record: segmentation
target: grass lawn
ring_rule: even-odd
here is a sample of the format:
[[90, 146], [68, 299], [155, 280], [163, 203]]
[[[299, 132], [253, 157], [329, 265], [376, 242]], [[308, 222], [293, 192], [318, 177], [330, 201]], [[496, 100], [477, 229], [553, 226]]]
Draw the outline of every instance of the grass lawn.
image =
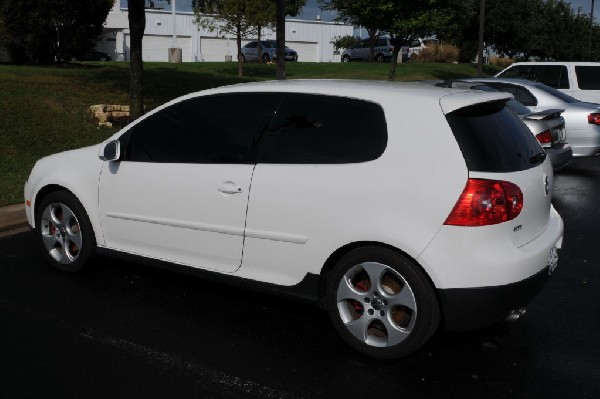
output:
[[[0, 65], [0, 206], [23, 202], [22, 190], [24, 182], [36, 160], [49, 154], [101, 142], [117, 130], [109, 128], [98, 128], [89, 117], [88, 106], [95, 104], [128, 104], [129, 69], [127, 63], [110, 62], [106, 63], [78, 63], [55, 67]], [[236, 63], [187, 63], [181, 64], [145, 63], [144, 92], [146, 108], [150, 109], [178, 96], [191, 92], [234, 83], [273, 79], [275, 75], [275, 65], [245, 64], [245, 77], [238, 77]], [[388, 63], [286, 63], [287, 79], [317, 78], [362, 79], [386, 80], [389, 68]], [[398, 64], [396, 80], [443, 79], [476, 76], [476, 64], [414, 64]], [[500, 69], [487, 66], [485, 72], [491, 75]]]

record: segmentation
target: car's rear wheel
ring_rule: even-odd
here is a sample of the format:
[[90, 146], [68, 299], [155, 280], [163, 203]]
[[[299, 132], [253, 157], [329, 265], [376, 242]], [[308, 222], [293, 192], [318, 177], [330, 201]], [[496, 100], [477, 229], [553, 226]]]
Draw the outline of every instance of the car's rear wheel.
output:
[[342, 62], [346, 62], [346, 63], [351, 61], [350, 57], [348, 55], [344, 55], [342, 58]]
[[91, 223], [82, 205], [69, 191], [56, 191], [43, 198], [36, 213], [36, 233], [45, 256], [53, 266], [62, 271], [69, 272], [75, 272], [82, 268], [94, 252], [96, 244]]
[[438, 305], [434, 290], [429, 280], [417, 264], [407, 257], [391, 249], [374, 247], [364, 247], [352, 251], [341, 258], [328, 278], [327, 306], [330, 317], [337, 331], [347, 343], [355, 349], [369, 356], [382, 359], [390, 359], [405, 356], [420, 348], [431, 336], [438, 327], [440, 318]]

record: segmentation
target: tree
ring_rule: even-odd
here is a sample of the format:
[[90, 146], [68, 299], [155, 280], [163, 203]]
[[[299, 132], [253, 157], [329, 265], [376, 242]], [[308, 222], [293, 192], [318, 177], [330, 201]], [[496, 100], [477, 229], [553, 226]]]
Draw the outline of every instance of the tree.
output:
[[345, 36], [340, 36], [334, 37], [334, 39], [330, 42], [334, 47], [337, 50], [345, 49], [350, 48], [360, 42], [361, 38], [357, 36], [347, 35]]
[[[567, 61], [572, 60], [590, 60], [590, 49], [593, 55], [598, 53], [600, 44], [595, 40], [591, 50], [588, 42], [581, 39], [590, 35], [590, 16], [578, 10], [574, 11], [569, 3], [561, 0], [515, 0], [508, 2], [501, 0], [486, 0], [486, 30], [487, 42], [492, 43], [496, 51], [512, 56], [516, 55], [528, 59], [533, 56], [543, 59], [550, 59]], [[596, 30], [592, 27], [592, 33]]]
[[81, 0], [76, 2], [68, 0], [26, 0], [14, 1], [0, 0], [0, 18], [5, 22], [4, 29], [6, 36], [6, 42], [16, 62], [31, 62], [50, 63], [68, 59], [87, 50], [93, 46], [96, 38], [102, 31], [102, 26], [113, 3], [112, 0]]
[[250, 20], [252, 3], [246, 0], [192, 0], [193, 8], [196, 15], [196, 23], [212, 31], [219, 30], [220, 33], [231, 34], [236, 36], [237, 52], [238, 76], [243, 76], [243, 59], [241, 51], [241, 39], [255, 31], [254, 21]]
[[381, 18], [382, 7], [385, 2], [368, 0], [318, 0], [321, 8], [327, 10], [337, 10], [339, 14], [338, 20], [357, 26], [363, 26], [367, 31], [370, 41], [370, 46], [369, 61], [373, 61], [375, 43], [378, 33], [382, 29]]
[[145, 0], [128, 0], [128, 15], [130, 34], [130, 115], [132, 120], [137, 118], [144, 114], [143, 97], [143, 67], [142, 44], [146, 21], [145, 16]]
[[[241, 52], [241, 44], [242, 38], [258, 34], [260, 40], [261, 31], [262, 27], [271, 27], [276, 24], [277, 10], [277, 3], [283, 0], [191, 0], [196, 17], [197, 24], [212, 31], [217, 30], [222, 33], [235, 35], [237, 47], [238, 75], [243, 76], [243, 58]], [[306, 0], [287, 0], [284, 5], [283, 21], [280, 26], [285, 26], [285, 15], [298, 15]], [[283, 56], [277, 56], [278, 60], [285, 61]]]
[[364, 26], [369, 34], [371, 45], [371, 60], [373, 57], [375, 40], [378, 35], [387, 33], [390, 37], [394, 47], [390, 68], [389, 79], [394, 81], [398, 55], [405, 42], [412, 37], [427, 35], [444, 29], [448, 31], [457, 29], [458, 19], [468, 2], [467, 0], [406, 0], [402, 1], [392, 0], [319, 0], [322, 8], [338, 10], [341, 20], [352, 24]]
[[412, 37], [424, 36], [433, 34], [438, 30], [450, 24], [463, 12], [464, 0], [413, 0], [407, 1], [379, 0], [379, 9], [382, 16], [380, 22], [380, 30], [388, 32], [394, 47], [389, 71], [388, 80], [393, 81], [396, 75], [397, 59], [403, 45]]

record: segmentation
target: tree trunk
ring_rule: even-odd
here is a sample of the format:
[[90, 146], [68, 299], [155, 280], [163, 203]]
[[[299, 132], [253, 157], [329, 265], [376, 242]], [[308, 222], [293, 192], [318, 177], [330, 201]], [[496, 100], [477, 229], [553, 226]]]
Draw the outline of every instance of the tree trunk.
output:
[[369, 37], [369, 62], [373, 62], [375, 54], [374, 53], [376, 37], [378, 30], [378, 29], [367, 28], [367, 30]]
[[399, 40], [399, 38], [394, 36], [395, 35], [390, 35], [390, 40], [393, 45], [392, 59], [391, 59], [389, 72], [388, 81], [395, 81], [398, 55], [401, 50], [403, 40]]
[[243, 61], [241, 49], [241, 44], [242, 40], [241, 33], [241, 25], [238, 23], [236, 27], [236, 41], [237, 53], [238, 69], [237, 67], [238, 72], [238, 76], [243, 76]]
[[285, 28], [286, 0], [277, 0], [276, 13], [276, 80], [286, 80], [285, 61]]
[[257, 52], [258, 62], [261, 63], [263, 62], [262, 56], [263, 48], [262, 50], [261, 37], [261, 25], [258, 25], [257, 30]]
[[143, 98], [143, 70], [142, 43], [145, 26], [145, 0], [128, 0], [128, 14], [130, 34], [130, 119], [134, 120], [143, 115], [144, 111]]

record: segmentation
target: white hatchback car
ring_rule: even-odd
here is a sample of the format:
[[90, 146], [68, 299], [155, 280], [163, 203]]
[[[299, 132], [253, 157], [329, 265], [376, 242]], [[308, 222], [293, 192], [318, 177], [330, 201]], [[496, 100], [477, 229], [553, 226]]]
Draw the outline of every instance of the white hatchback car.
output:
[[563, 233], [563, 221], [551, 204], [553, 173], [549, 159], [522, 121], [505, 106], [511, 95], [401, 83], [315, 80], [243, 84], [205, 91], [178, 98], [136, 120], [102, 144], [50, 156], [37, 161], [25, 186], [27, 216], [51, 265], [68, 272], [79, 270], [96, 251], [155, 260], [157, 265], [192, 270], [210, 278], [228, 276], [238, 282], [312, 299], [326, 308], [337, 331], [353, 348], [378, 359], [405, 356], [422, 346], [441, 324], [453, 331], [484, 327], [529, 303], [556, 266]]

